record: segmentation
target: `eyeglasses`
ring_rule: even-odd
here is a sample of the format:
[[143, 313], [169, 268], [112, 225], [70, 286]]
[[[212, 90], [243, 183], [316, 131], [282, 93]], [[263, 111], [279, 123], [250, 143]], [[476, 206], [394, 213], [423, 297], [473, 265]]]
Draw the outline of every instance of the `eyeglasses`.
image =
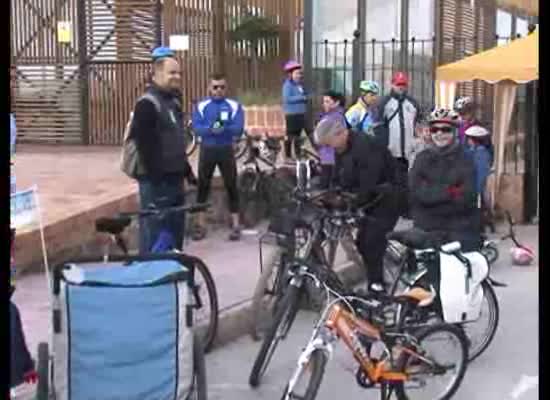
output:
[[224, 85], [214, 85], [212, 86], [213, 90], [222, 90], [226, 89], [226, 86]]
[[452, 127], [447, 126], [443, 127], [439, 127], [433, 126], [435, 127], [430, 127], [430, 132], [433, 133], [431, 134], [440, 132], [445, 133], [452, 133], [454, 128]]

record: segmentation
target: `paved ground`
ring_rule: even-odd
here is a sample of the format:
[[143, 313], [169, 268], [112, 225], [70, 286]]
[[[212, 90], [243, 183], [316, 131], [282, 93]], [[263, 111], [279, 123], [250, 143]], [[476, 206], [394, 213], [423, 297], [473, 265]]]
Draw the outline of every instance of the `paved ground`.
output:
[[[538, 265], [524, 268], [510, 266], [507, 252], [508, 244], [501, 247], [501, 257], [494, 269], [493, 276], [500, 281], [508, 283], [510, 287], [497, 289], [501, 314], [499, 328], [495, 338], [489, 349], [468, 368], [463, 384], [454, 398], [458, 400], [538, 400], [538, 328]], [[310, 335], [315, 315], [301, 313], [291, 332], [290, 336], [278, 350], [266, 375], [263, 386], [256, 390], [251, 390], [247, 384], [251, 365], [259, 348], [259, 343], [252, 342], [248, 337], [244, 337], [212, 353], [207, 359], [210, 399], [225, 400], [279, 399], [294, 366], [300, 351]], [[347, 399], [379, 399], [379, 392], [360, 389], [355, 383], [353, 375], [344, 369], [354, 364], [341, 352], [337, 352], [328, 368], [318, 396], [318, 400]], [[538, 233], [535, 226], [518, 228], [519, 237], [538, 251]], [[529, 384], [531, 380], [535, 380], [534, 388]]]
[[[523, 375], [538, 376], [538, 265], [526, 268], [511, 267], [508, 262], [508, 244], [501, 245], [501, 259], [494, 269], [494, 277], [510, 284], [509, 288], [497, 289], [501, 308], [501, 320], [496, 338], [488, 351], [469, 368], [464, 384], [456, 398], [469, 400], [482, 399], [514, 399], [509, 395]], [[207, 359], [211, 395], [210, 399], [241, 400], [262, 398], [278, 399], [298, 355], [299, 349], [304, 345], [313, 325], [314, 316], [301, 313], [291, 335], [278, 352], [266, 377], [264, 385], [257, 391], [252, 391], [248, 388], [247, 381], [249, 371], [259, 345], [244, 337], [212, 353]], [[205, 242], [189, 244], [188, 250], [204, 258], [211, 269], [218, 288], [221, 309], [244, 302], [250, 298], [259, 273], [258, 262], [257, 237], [251, 236], [236, 244], [226, 241], [227, 231], [214, 232]], [[35, 353], [38, 342], [47, 340], [49, 317], [46, 283], [43, 274], [35, 274], [22, 277], [19, 281], [14, 300], [21, 310], [24, 327], [30, 349]], [[353, 377], [342, 371], [338, 358], [330, 366], [318, 399], [332, 399], [341, 394], [349, 398], [376, 398], [373, 392], [363, 392], [353, 384]], [[538, 251], [538, 226], [518, 227], [518, 236]], [[530, 389], [520, 400], [538, 399], [538, 390]]]

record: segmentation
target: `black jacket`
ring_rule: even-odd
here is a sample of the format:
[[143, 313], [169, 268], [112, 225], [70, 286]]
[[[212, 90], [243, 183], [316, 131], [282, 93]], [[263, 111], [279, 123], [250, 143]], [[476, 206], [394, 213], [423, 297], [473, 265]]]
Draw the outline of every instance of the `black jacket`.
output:
[[187, 176], [190, 170], [185, 149], [185, 133], [183, 115], [179, 94], [165, 91], [153, 85], [148, 88], [147, 92], [153, 95], [160, 101], [160, 113], [150, 100], [144, 98], [135, 104], [133, 121], [130, 133], [131, 137], [135, 138], [138, 153], [147, 173], [140, 178], [159, 180], [168, 175], [176, 175]]
[[356, 205], [362, 205], [373, 200], [380, 191], [380, 185], [385, 184], [384, 195], [378, 206], [373, 209], [373, 215], [378, 214], [395, 213], [396, 207], [395, 178], [395, 162], [388, 149], [372, 138], [362, 133], [351, 132], [347, 151], [336, 158], [336, 179], [340, 186], [346, 190], [357, 194]]
[[[429, 148], [421, 152], [417, 157], [409, 174], [409, 185], [412, 216], [416, 227], [426, 231], [465, 232], [479, 232], [479, 216], [475, 188], [475, 168], [472, 159], [467, 156], [462, 145], [457, 143], [445, 151], [434, 148]], [[459, 195], [454, 198], [448, 189], [452, 186], [458, 188]]]

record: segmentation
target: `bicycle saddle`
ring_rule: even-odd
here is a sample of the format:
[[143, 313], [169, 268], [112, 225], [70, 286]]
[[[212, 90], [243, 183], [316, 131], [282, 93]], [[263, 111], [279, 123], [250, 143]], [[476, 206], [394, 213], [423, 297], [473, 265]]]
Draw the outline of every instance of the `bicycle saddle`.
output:
[[124, 231], [131, 223], [131, 217], [115, 217], [111, 218], [107, 217], [98, 218], [95, 222], [96, 231], [99, 233], [108, 233], [114, 235], [118, 235]]
[[397, 241], [405, 246], [413, 249], [422, 250], [433, 248], [438, 248], [442, 244], [441, 240], [438, 236], [428, 232], [421, 230], [417, 228], [413, 228], [408, 230], [396, 231], [391, 232], [386, 235], [386, 239]]

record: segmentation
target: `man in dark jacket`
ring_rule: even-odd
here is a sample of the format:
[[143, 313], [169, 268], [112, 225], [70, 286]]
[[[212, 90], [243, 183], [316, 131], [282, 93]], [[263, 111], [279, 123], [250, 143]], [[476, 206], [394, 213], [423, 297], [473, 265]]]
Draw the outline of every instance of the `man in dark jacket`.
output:
[[354, 206], [361, 207], [377, 199], [383, 187], [383, 196], [369, 212], [369, 218], [361, 222], [357, 242], [358, 248], [366, 265], [370, 291], [383, 291], [383, 263], [384, 255], [387, 245], [386, 234], [394, 228], [398, 218], [398, 204], [395, 189], [395, 170], [394, 161], [388, 150], [372, 137], [350, 131], [341, 118], [325, 118], [318, 124], [314, 135], [318, 144], [334, 148], [337, 154], [335, 170], [339, 186], [344, 190], [356, 194]]
[[[147, 96], [142, 96], [135, 105], [130, 134], [135, 140], [139, 158], [145, 172], [138, 177], [141, 209], [153, 207], [161, 208], [184, 205], [184, 178], [189, 177], [192, 182], [192, 171], [187, 159], [185, 148], [184, 125], [179, 89], [180, 89], [181, 75], [179, 63], [168, 50], [153, 61], [153, 82], [146, 92]], [[182, 213], [166, 215], [162, 218], [145, 218], [140, 221], [140, 252], [150, 252], [162, 231], [167, 231], [171, 234], [176, 248], [181, 249], [183, 245], [184, 225], [184, 217]]]
[[[242, 135], [244, 128], [244, 113], [241, 105], [236, 101], [226, 97], [227, 82], [223, 74], [214, 74], [211, 78], [209, 88], [210, 96], [198, 103], [193, 113], [193, 128], [200, 138], [201, 142], [199, 165], [199, 177], [197, 202], [205, 202], [209, 196], [211, 182], [215, 169], [219, 167], [229, 199], [229, 209], [232, 215], [232, 230], [228, 239], [235, 241], [240, 239], [239, 204], [237, 182], [237, 171], [233, 143]], [[194, 240], [202, 240], [206, 235], [204, 214], [200, 213], [193, 237]]]
[[476, 199], [475, 176], [475, 168], [472, 158], [468, 157], [458, 139], [456, 130], [458, 117], [453, 111], [440, 109], [434, 111], [430, 117], [430, 129], [433, 145], [419, 154], [410, 172], [411, 209], [415, 227], [425, 231], [437, 233], [446, 241], [461, 241], [464, 250], [469, 251], [478, 249], [480, 242], [479, 228], [480, 217]]

